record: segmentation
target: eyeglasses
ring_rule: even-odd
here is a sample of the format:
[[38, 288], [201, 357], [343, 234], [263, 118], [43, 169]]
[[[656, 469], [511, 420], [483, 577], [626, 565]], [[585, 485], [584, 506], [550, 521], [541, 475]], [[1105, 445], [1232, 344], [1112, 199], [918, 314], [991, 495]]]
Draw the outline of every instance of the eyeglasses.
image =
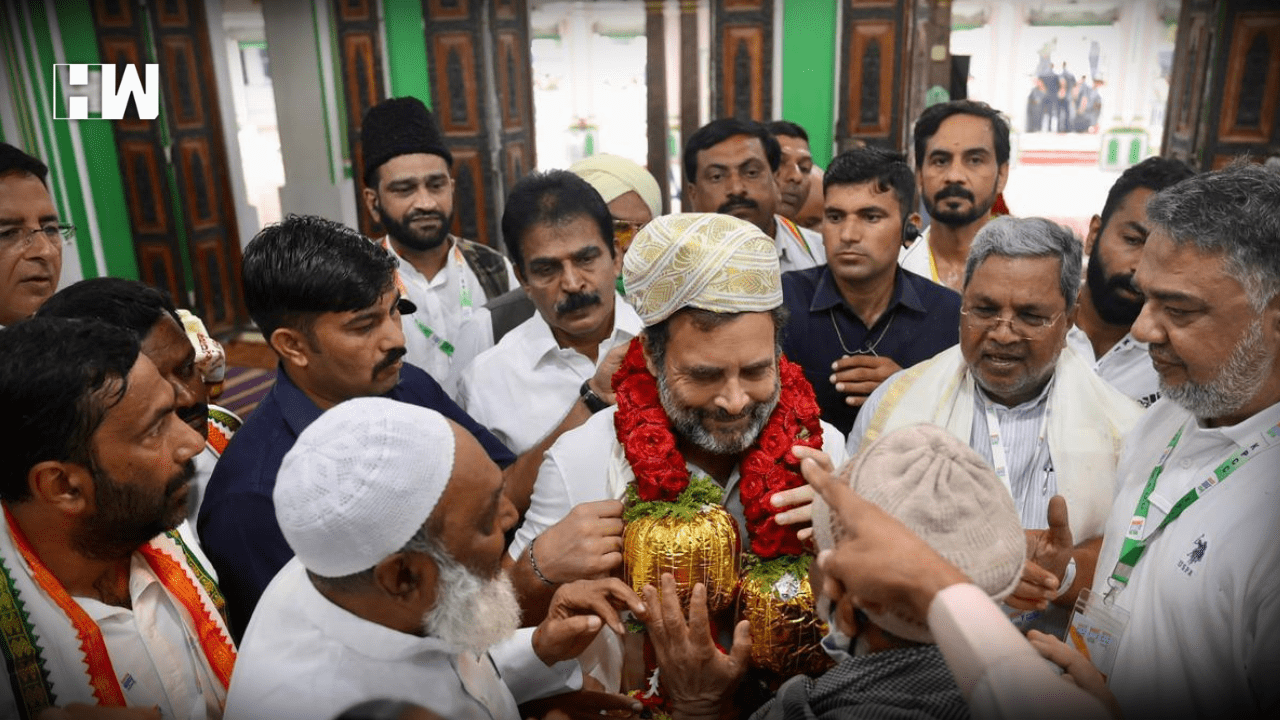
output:
[[0, 231], [0, 249], [6, 250], [15, 249], [19, 251], [23, 251], [30, 247], [38, 236], [43, 238], [52, 245], [69, 244], [74, 237], [75, 229], [73, 225], [64, 224], [48, 225], [35, 229], [29, 229], [25, 227], [13, 227]]
[[638, 223], [622, 220], [613, 220], [614, 237], [619, 246], [619, 249], [625, 251], [633, 240], [635, 236], [647, 223]]
[[1027, 339], [1035, 339], [1044, 335], [1066, 312], [1059, 312], [1050, 317], [1024, 312], [1015, 313], [1011, 318], [1003, 317], [998, 309], [987, 307], [962, 307], [960, 311], [963, 322], [976, 330], [983, 332], [993, 331], [1002, 324], [1008, 324], [1012, 333]]

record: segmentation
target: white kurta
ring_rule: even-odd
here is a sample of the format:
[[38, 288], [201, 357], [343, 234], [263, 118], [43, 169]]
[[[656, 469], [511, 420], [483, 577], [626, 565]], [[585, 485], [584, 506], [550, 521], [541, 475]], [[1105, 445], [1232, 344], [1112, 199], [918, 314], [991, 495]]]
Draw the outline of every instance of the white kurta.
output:
[[1090, 363], [1099, 376], [1144, 407], [1150, 407], [1160, 396], [1158, 374], [1155, 370], [1148, 352], [1148, 344], [1136, 340], [1131, 333], [1126, 335], [1100, 358], [1096, 357], [1091, 343], [1086, 333], [1077, 326], [1072, 326], [1067, 335], [1067, 342], [1086, 362]]
[[[597, 413], [581, 426], [562, 435], [545, 455], [534, 489], [529, 510], [509, 549], [512, 558], [517, 559], [531, 540], [562, 519], [579, 503], [610, 499], [621, 499], [621, 495], [610, 495], [606, 481], [616, 433], [614, 424], [615, 406]], [[736, 466], [724, 490], [723, 504], [738, 522], [740, 528], [745, 528], [743, 507], [738, 490], [739, 471]], [[845, 461], [843, 434], [827, 423], [822, 422], [824, 452], [829, 455], [838, 469]], [[690, 471], [702, 472], [693, 465], [689, 464]]]
[[776, 230], [774, 239], [778, 249], [781, 272], [805, 269], [827, 264], [822, 235], [818, 233], [785, 220], [781, 215], [775, 215]]
[[929, 240], [929, 228], [927, 227], [911, 246], [902, 248], [899, 253], [898, 263], [900, 267], [937, 283], [941, 284], [936, 272], [936, 268], [932, 256]]
[[572, 348], [561, 348], [553, 336], [551, 328], [539, 313], [512, 330], [494, 347], [482, 353], [462, 374], [458, 387], [458, 403], [473, 418], [492, 432], [515, 454], [522, 454], [534, 446], [556, 427], [577, 400], [582, 383], [592, 377], [610, 349], [628, 342], [642, 331], [644, 325], [633, 308], [619, 295], [615, 295], [615, 320], [612, 333], [598, 346], [596, 362]]
[[424, 706], [446, 719], [519, 720], [517, 703], [579, 687], [581, 675], [576, 660], [546, 667], [531, 648], [532, 628], [521, 629], [512, 639], [494, 647], [484, 656], [461, 653], [437, 639], [406, 634], [363, 619], [331, 603], [315, 589], [297, 558], [291, 560], [268, 586], [245, 633], [227, 701], [226, 717], [247, 720], [313, 720], [333, 717], [359, 702], [381, 698], [404, 700]]
[[[464, 320], [487, 301], [484, 288], [451, 239], [445, 265], [430, 281], [408, 261], [397, 254], [390, 244], [385, 243], [398, 262], [398, 275], [408, 297], [418, 308], [414, 314], [401, 316], [407, 351], [406, 360], [428, 372], [453, 397], [455, 390], [450, 372], [453, 357], [442, 350], [436, 338], [442, 339], [453, 345], [466, 344], [460, 336]], [[505, 261], [510, 288], [518, 284], [509, 261]], [[432, 338], [428, 338], [426, 330], [431, 330]]]
[[[1127, 718], [1164, 717], [1274, 717], [1280, 710], [1280, 547], [1274, 534], [1280, 525], [1280, 449], [1272, 448], [1247, 463], [1192, 504], [1149, 545], [1115, 604], [1131, 613], [1109, 682]], [[1153, 492], [1146, 526], [1148, 534], [1190, 488], [1213, 474], [1214, 468], [1241, 447], [1260, 440], [1280, 423], [1280, 403], [1237, 425], [1223, 428], [1203, 428], [1182, 408], [1165, 398], [1151, 408], [1131, 433], [1120, 457], [1117, 493], [1092, 585], [1105, 590], [1141, 493], [1158, 459], [1180, 427], [1186, 427]]]

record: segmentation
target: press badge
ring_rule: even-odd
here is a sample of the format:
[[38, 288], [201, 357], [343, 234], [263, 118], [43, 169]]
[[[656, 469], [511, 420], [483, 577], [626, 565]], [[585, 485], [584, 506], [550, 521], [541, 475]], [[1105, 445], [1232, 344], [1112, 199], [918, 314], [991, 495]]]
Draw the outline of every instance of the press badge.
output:
[[1087, 657], [1104, 676], [1110, 676], [1123, 634], [1131, 614], [1126, 610], [1106, 601], [1104, 594], [1085, 589], [1079, 595], [1068, 629], [1068, 643]]

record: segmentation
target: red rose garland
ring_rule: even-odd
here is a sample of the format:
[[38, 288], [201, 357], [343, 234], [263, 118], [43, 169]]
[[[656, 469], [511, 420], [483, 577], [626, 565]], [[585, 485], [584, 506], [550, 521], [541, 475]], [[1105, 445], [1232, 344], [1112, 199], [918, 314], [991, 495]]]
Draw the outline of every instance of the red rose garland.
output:
[[[801, 369], [783, 357], [779, 362], [781, 389], [778, 403], [755, 442], [741, 459], [739, 488], [752, 552], [763, 559], [804, 552], [794, 527], [778, 525], [773, 518], [779, 511], [770, 504], [773, 494], [803, 485], [798, 459], [791, 451], [793, 444], [822, 449], [822, 432], [819, 420], [820, 411], [815, 396]], [[637, 494], [642, 501], [674, 501], [689, 484], [689, 471], [678, 448], [671, 423], [660, 403], [656, 380], [647, 368], [639, 338], [633, 339], [621, 366], [611, 380], [617, 403], [615, 430], [636, 478]]]

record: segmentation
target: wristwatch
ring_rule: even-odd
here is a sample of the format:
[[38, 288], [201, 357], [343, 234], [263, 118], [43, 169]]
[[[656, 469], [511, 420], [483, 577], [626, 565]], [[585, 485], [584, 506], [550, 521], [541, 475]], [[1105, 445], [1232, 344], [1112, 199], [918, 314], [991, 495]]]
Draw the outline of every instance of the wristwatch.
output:
[[580, 388], [580, 395], [588, 410], [594, 414], [611, 406], [605, 401], [596, 394], [591, 388], [589, 384], [590, 380], [584, 381]]

